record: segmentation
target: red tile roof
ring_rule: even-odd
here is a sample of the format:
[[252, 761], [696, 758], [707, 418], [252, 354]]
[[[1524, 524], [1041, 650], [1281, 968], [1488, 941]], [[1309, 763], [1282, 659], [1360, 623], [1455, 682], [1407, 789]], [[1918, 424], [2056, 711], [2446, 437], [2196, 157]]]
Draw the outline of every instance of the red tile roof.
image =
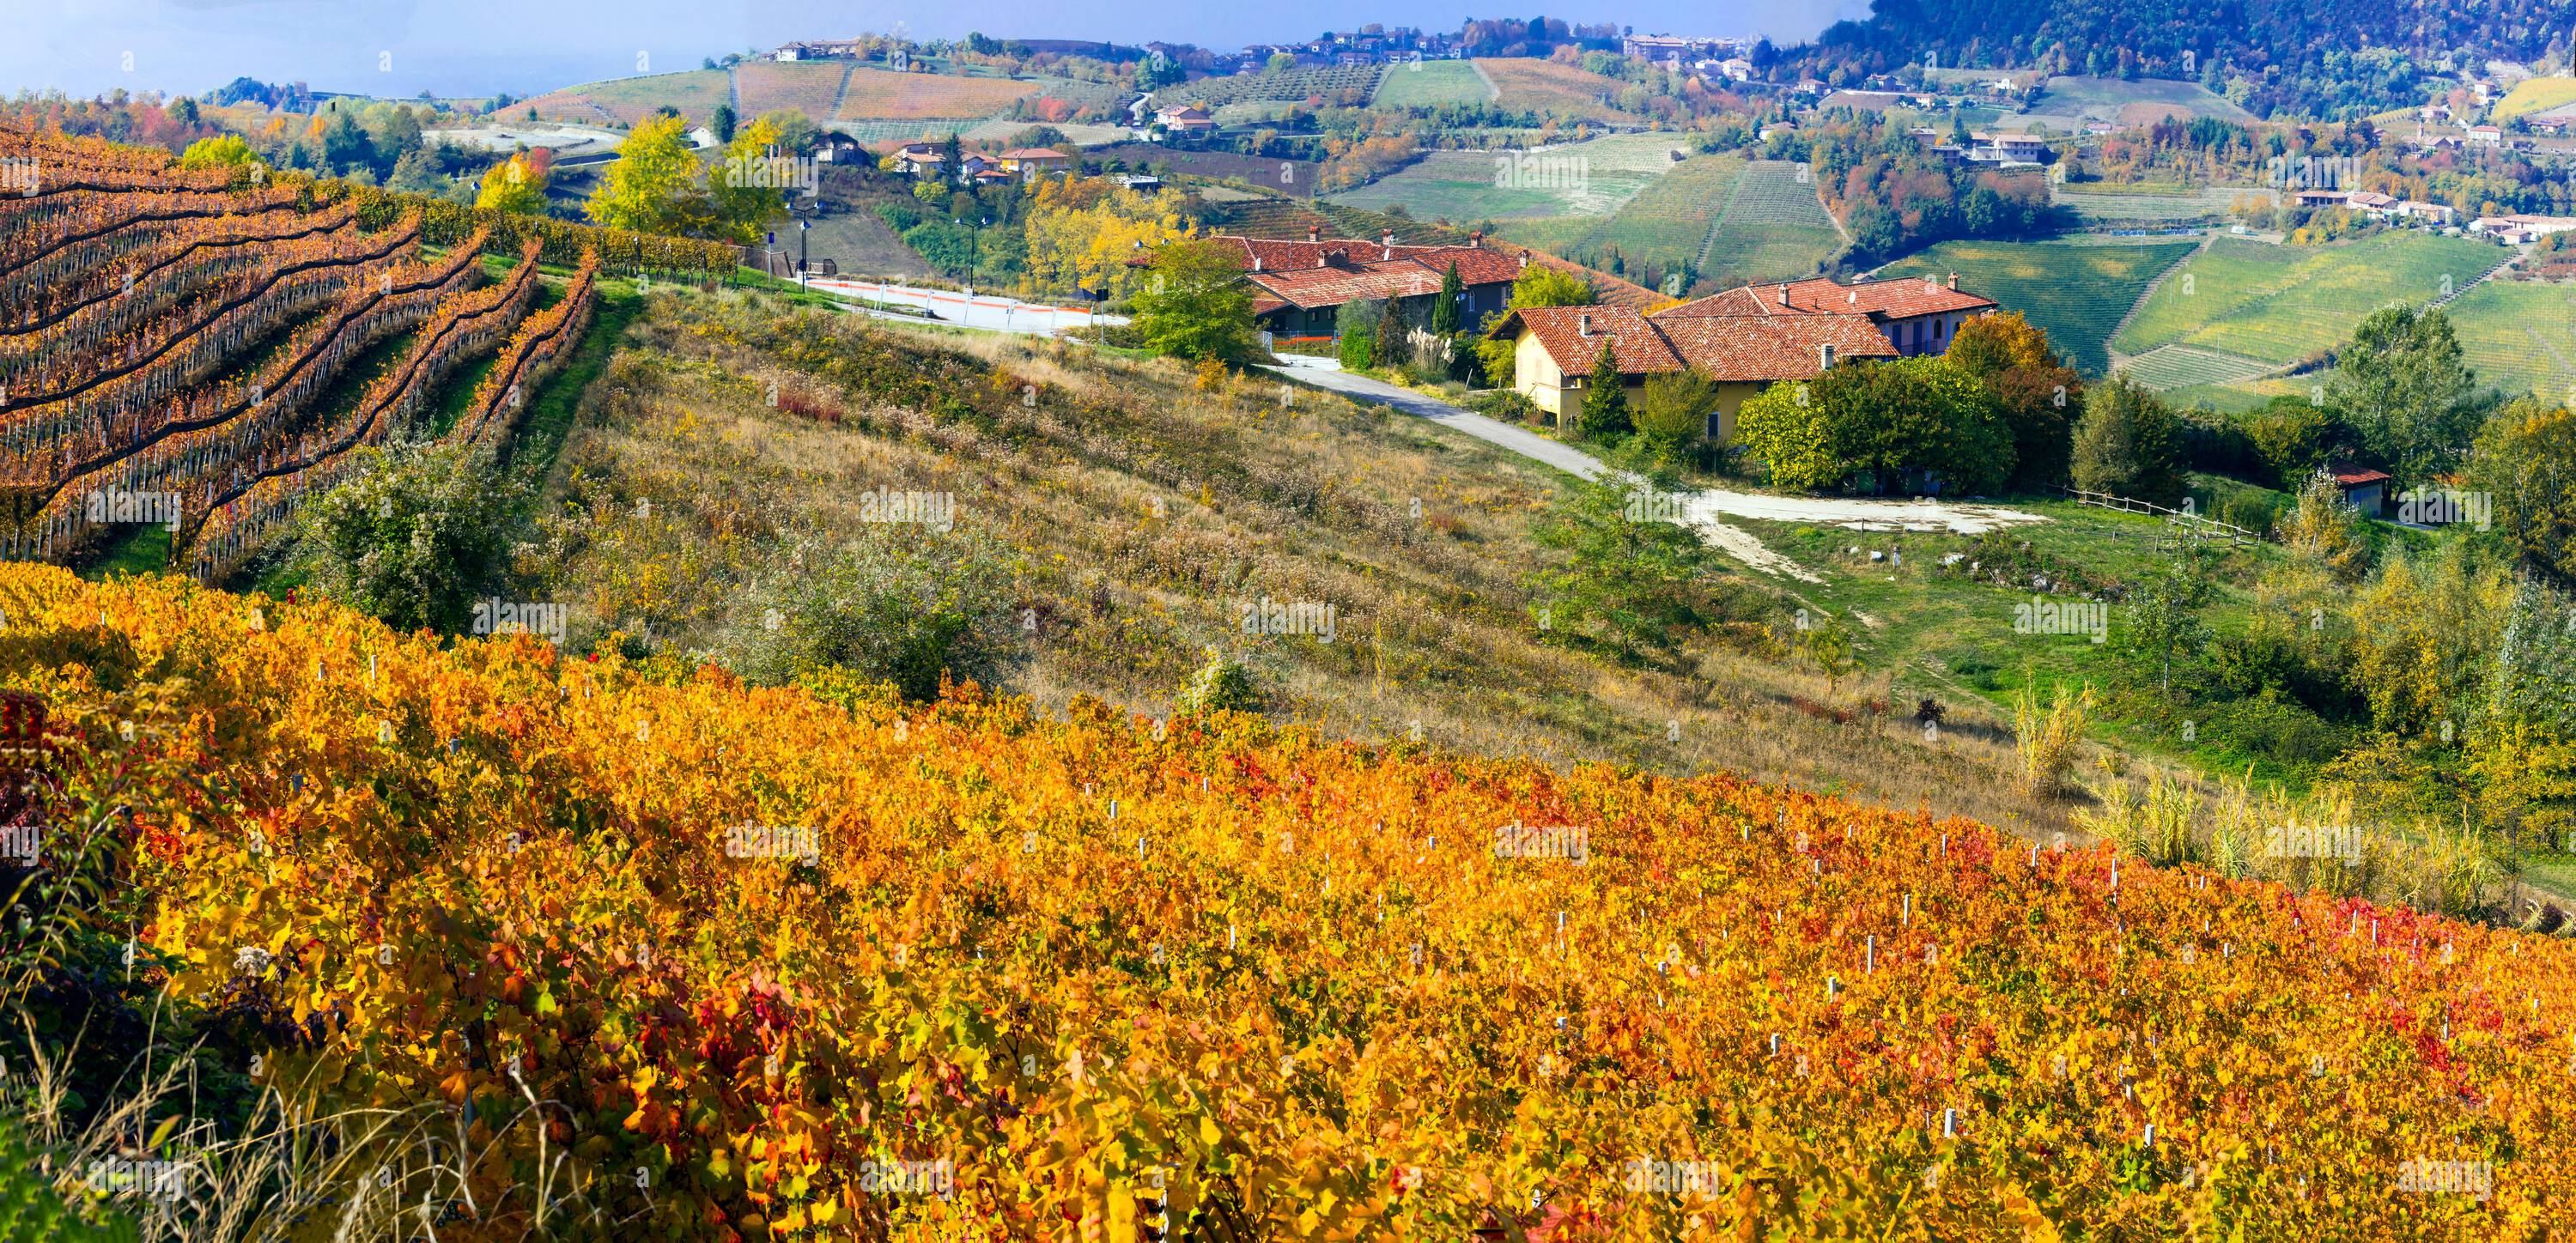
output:
[[1896, 319], [1945, 312], [1986, 310], [1998, 305], [1991, 299], [1949, 288], [1931, 280], [1899, 279], [1845, 285], [1824, 277], [1788, 283], [1740, 287], [1656, 312], [1659, 318], [1685, 318], [1716, 315], [1864, 314], [1879, 319]]
[[1443, 277], [1411, 258], [1348, 267], [1331, 266], [1247, 273], [1246, 280], [1291, 304], [1303, 308], [1330, 307], [1353, 301], [1437, 295]]
[[1656, 326], [1690, 366], [1721, 382], [1762, 382], [1809, 379], [1823, 372], [1823, 346], [1832, 346], [1837, 359], [1892, 358], [1899, 354], [1882, 331], [1866, 317], [1850, 315], [1813, 315], [1785, 317], [1715, 316], [1659, 321]]
[[1491, 334], [1504, 340], [1518, 337], [1515, 325], [1522, 325], [1537, 336], [1561, 370], [1574, 374], [1588, 374], [1606, 339], [1623, 374], [1675, 372], [1683, 369], [1683, 361], [1657, 327], [1630, 308], [1603, 305], [1580, 307], [1528, 307], [1512, 310]]
[[1898, 356], [1884, 334], [1865, 316], [1797, 313], [1778, 316], [1714, 315], [1675, 318], [1642, 316], [1625, 307], [1599, 305], [1583, 307], [1518, 308], [1495, 326], [1492, 336], [1515, 340], [1523, 328], [1536, 335], [1562, 371], [1588, 373], [1604, 339], [1611, 341], [1622, 373], [1633, 375], [1696, 369], [1721, 382], [1766, 382], [1812, 378], [1823, 370], [1823, 347], [1832, 345], [1837, 360]]
[[1008, 150], [1001, 153], [1001, 159], [1063, 159], [1068, 158], [1065, 154], [1046, 147], [1035, 147]]
[[2328, 467], [2326, 472], [2339, 486], [2354, 487], [2376, 482], [2392, 481], [2393, 476], [2385, 472], [2351, 463], [2335, 462]]

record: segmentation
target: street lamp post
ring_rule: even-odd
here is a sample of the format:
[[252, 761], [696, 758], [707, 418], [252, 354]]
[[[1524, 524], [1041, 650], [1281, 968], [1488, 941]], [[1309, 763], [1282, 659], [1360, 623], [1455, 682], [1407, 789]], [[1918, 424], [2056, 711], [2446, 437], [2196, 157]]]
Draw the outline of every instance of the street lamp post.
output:
[[810, 288], [808, 277], [809, 269], [808, 257], [809, 249], [810, 220], [799, 219], [800, 249], [800, 256], [798, 268], [801, 288]]

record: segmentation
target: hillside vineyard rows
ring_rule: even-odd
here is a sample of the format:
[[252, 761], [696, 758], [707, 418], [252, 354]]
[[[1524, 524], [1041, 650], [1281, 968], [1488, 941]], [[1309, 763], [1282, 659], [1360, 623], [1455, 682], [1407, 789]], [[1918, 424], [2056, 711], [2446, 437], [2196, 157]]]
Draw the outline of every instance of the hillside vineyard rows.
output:
[[[499, 349], [501, 360], [448, 439], [505, 439], [536, 381], [586, 325], [603, 247], [635, 266], [710, 267], [730, 250], [519, 218], [487, 219], [453, 204], [415, 205], [326, 183], [239, 185], [240, 171], [180, 172], [161, 153], [0, 128], [0, 149], [49, 168], [41, 193], [0, 198], [0, 557], [59, 561], [118, 535], [97, 513], [147, 497], [171, 531], [170, 567], [218, 580], [266, 546], [298, 499], [346, 475], [355, 450], [416, 426], [428, 401], [461, 365]], [[397, 360], [349, 407], [326, 406], [322, 399], [355, 359], [387, 341], [401, 344]], [[565, 289], [539, 313], [542, 260], [572, 264]], [[485, 285], [485, 250], [516, 256], [508, 277]]]
[[[1609, 1239], [1899, 1229], [1896, 1238], [2147, 1236], [2179, 1222], [2252, 1237], [2422, 1237], [2470, 1219], [2531, 1227], [2570, 1197], [2576, 989], [2565, 942], [2042, 844], [1711, 776], [1686, 781], [1331, 742], [1236, 715], [1146, 721], [1085, 701], [1063, 722], [969, 692], [933, 708], [901, 707], [848, 683], [756, 690], [714, 670], [565, 657], [531, 637], [442, 647], [336, 609], [200, 592], [170, 577], [101, 584], [23, 564], [0, 568], [0, 601], [45, 719], [35, 740], [64, 799], [111, 809], [83, 857], [130, 893], [137, 971], [179, 997], [243, 1007], [264, 1035], [258, 1079], [312, 1118], [393, 1118], [395, 1125], [340, 1128], [361, 1169], [382, 1163], [397, 1203], [466, 1203], [440, 1237], [742, 1238], [815, 1227], [879, 1238], [900, 1223], [952, 1223], [973, 1238], [1134, 1237], [1140, 1219], [1232, 1239], [1375, 1230], [1449, 1240], [1503, 1220]], [[2423, 1161], [2487, 1162], [2493, 1199], [2396, 1193], [2401, 1171]], [[886, 1194], [888, 1171], [940, 1170], [938, 1194]], [[403, 1141], [464, 1126], [470, 1162]]]

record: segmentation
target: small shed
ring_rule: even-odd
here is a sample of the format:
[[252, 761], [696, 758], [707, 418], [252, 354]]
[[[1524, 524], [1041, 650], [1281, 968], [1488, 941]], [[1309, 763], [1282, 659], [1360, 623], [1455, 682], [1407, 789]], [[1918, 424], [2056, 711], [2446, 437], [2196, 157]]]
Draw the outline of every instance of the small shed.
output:
[[2322, 467], [2320, 473], [2335, 483], [2345, 502], [2367, 517], [2379, 517], [2383, 511], [2385, 485], [2394, 479], [2385, 472], [2351, 463], [2337, 461]]

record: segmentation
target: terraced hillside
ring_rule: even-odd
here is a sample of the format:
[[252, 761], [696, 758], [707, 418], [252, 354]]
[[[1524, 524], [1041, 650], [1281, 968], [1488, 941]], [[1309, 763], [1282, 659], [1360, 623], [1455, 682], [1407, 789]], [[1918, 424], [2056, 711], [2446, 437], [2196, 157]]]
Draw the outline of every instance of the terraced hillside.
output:
[[1944, 243], [1880, 269], [1882, 277], [1945, 277], [1957, 272], [1961, 288], [1995, 299], [2006, 309], [2018, 311], [2046, 332], [2070, 364], [2091, 377], [2106, 374], [2111, 363], [2105, 341], [2149, 284], [2198, 245], [2191, 240], [2130, 244], [2079, 240], [2038, 242], [1958, 241]]
[[2124, 354], [2142, 354], [2161, 345], [2182, 344], [2279, 365], [2315, 357], [2348, 337], [2353, 326], [2373, 309], [2395, 301], [2423, 305], [2464, 287], [2510, 256], [2486, 243], [2407, 230], [2321, 247], [2292, 247], [2224, 236], [2189, 261], [2146, 299], [2110, 346]]
[[[540, 376], [565, 358], [587, 323], [603, 258], [624, 267], [731, 271], [733, 247], [598, 230], [281, 175], [274, 186], [232, 185], [236, 170], [181, 171], [162, 153], [0, 129], [0, 157], [38, 161], [51, 172], [40, 193], [0, 199], [0, 478], [0, 549], [15, 557], [78, 562], [140, 537], [151, 540], [165, 564], [217, 582], [268, 547], [296, 506], [354, 469], [367, 446], [419, 430], [446, 378], [486, 354], [499, 357], [451, 438], [505, 444]], [[150, 498], [149, 520], [98, 518], [108, 497]], [[538, 275], [543, 258], [571, 268], [559, 294], [549, 295]], [[490, 283], [485, 249], [516, 258]]]

